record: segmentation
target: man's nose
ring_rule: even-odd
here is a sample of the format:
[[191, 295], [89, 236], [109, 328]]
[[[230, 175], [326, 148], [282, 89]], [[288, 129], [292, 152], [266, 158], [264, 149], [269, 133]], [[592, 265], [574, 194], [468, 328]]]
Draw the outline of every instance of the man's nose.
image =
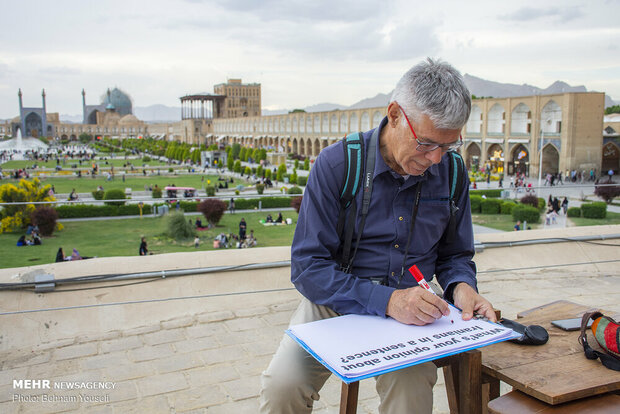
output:
[[430, 160], [433, 164], [438, 164], [441, 160], [443, 153], [442, 149], [439, 147], [435, 149], [426, 153], [426, 158]]

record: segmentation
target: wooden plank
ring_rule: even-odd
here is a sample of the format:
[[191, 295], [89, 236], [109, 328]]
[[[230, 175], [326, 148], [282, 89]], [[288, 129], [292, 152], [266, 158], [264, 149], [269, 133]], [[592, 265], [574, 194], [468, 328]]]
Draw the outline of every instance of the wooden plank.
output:
[[588, 360], [582, 355], [577, 356], [571, 355], [557, 359], [513, 367], [499, 371], [499, 379], [511, 385], [515, 388], [544, 402], [554, 405], [590, 396], [620, 390], [620, 375], [615, 371], [609, 370], [601, 366], [600, 362]]
[[459, 368], [458, 364], [452, 364], [443, 367], [444, 378], [450, 413], [453, 414], [459, 414]]
[[549, 334], [550, 338], [547, 344], [539, 346], [525, 346], [504, 342], [487, 347], [483, 349], [483, 372], [492, 376], [492, 370], [499, 370], [523, 364], [528, 364], [538, 361], [545, 361], [562, 356], [583, 353], [583, 347], [576, 341], [580, 333], [576, 331], [570, 332], [564, 331], [550, 324], [552, 320], [577, 317], [592, 308], [566, 301], [557, 301], [547, 307], [535, 308], [517, 322], [527, 325], [534, 324], [543, 326]]
[[518, 391], [512, 391], [495, 400], [490, 402], [488, 406], [490, 414], [520, 414], [524, 413], [551, 414], [601, 414], [612, 413], [617, 414], [620, 406], [620, 396], [609, 394], [587, 398], [557, 406], [548, 405]]
[[458, 399], [459, 413], [464, 414], [482, 413], [482, 396], [481, 367], [481, 354], [479, 350], [472, 350], [460, 354], [461, 356], [459, 367], [459, 395]]
[[[524, 325], [537, 324], [546, 328], [550, 336], [549, 342], [541, 346], [522, 346], [506, 342], [493, 345], [482, 349], [482, 374], [499, 379], [526, 393], [550, 404], [556, 404], [620, 389], [620, 376], [614, 371], [604, 368], [600, 362], [587, 360], [584, 355], [582, 346], [577, 341], [579, 331], [567, 332], [550, 325], [551, 320], [577, 317], [590, 310], [589, 307], [565, 301], [558, 301], [546, 306], [539, 307], [519, 314], [523, 317], [518, 321]], [[596, 347], [595, 341], [589, 340], [592, 346]]]
[[343, 382], [341, 390], [340, 410], [340, 414], [355, 414], [357, 409], [359, 388], [359, 381], [348, 384]]

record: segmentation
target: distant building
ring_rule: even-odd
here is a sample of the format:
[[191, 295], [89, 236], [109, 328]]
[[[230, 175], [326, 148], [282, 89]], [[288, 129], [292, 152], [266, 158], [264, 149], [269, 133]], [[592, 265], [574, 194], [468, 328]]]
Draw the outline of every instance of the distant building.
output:
[[[620, 168], [618, 154], [619, 141], [617, 136], [605, 138], [607, 151], [603, 151], [603, 129], [604, 93], [591, 92], [571, 93], [504, 98], [473, 99], [471, 115], [463, 131], [464, 144], [460, 151], [470, 169], [489, 167], [493, 172], [511, 175], [520, 172], [535, 178], [540, 170], [540, 148], [542, 143], [543, 158], [542, 173], [556, 173], [574, 169], [588, 171], [593, 167], [599, 175], [603, 165], [618, 172]], [[378, 126], [386, 113], [386, 107], [367, 108], [307, 113], [291, 113], [282, 115], [243, 117], [213, 120], [213, 137], [207, 142], [236, 143], [255, 148], [269, 148], [282, 152], [314, 157], [325, 147], [338, 141], [350, 132], [365, 131]], [[620, 131], [620, 125], [614, 130]]]
[[104, 113], [109, 110], [113, 110], [121, 116], [133, 114], [132, 107], [132, 102], [130, 96], [118, 88], [113, 88], [111, 91], [108, 87], [107, 93], [102, 96], [100, 105], [87, 105], [84, 88], [82, 91], [83, 111], [83, 124], [97, 124], [97, 114]]
[[226, 97], [224, 101], [224, 108], [221, 118], [235, 118], [257, 116], [261, 116], [261, 84], [257, 83], [243, 84], [241, 79], [228, 79], [228, 82], [215, 85], [214, 90], [215, 94], [222, 95]]

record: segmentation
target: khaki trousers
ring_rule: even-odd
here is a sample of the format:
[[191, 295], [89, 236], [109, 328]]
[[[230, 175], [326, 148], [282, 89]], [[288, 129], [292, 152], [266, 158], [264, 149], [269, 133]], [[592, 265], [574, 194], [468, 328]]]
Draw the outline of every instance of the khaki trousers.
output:
[[[317, 361], [292, 339], [285, 334], [270, 364], [261, 376], [260, 413], [281, 413], [292, 414], [311, 413], [314, 401], [319, 400], [319, 391], [332, 373]], [[437, 370], [432, 361], [389, 373], [376, 377], [376, 388], [381, 400], [379, 413], [403, 414], [408, 413], [432, 413], [433, 399], [432, 389], [437, 379]], [[303, 297], [301, 303], [291, 318], [290, 325], [294, 325], [338, 316], [336, 312], [327, 307], [315, 304]]]

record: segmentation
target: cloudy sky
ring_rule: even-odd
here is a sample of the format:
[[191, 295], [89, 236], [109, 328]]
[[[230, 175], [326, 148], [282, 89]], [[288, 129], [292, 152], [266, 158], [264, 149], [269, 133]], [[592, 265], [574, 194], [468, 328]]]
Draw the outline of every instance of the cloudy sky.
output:
[[17, 89], [22, 88], [25, 106], [41, 106], [40, 89], [46, 89], [48, 112], [74, 115], [81, 114], [81, 89], [86, 89], [88, 104], [96, 104], [107, 87], [117, 86], [132, 95], [135, 107], [162, 104], [179, 107], [179, 97], [188, 93], [213, 92], [213, 85], [233, 78], [262, 83], [263, 109], [296, 108], [324, 102], [350, 105], [366, 97], [389, 92], [404, 71], [426, 56], [440, 57], [456, 66], [461, 72], [497, 82], [534, 85], [543, 88], [558, 80], [605, 93], [620, 101], [620, 0], [507, 1], [329, 0], [36, 0], [0, 0], [2, 20], [0, 32], [0, 119], [18, 115]]

